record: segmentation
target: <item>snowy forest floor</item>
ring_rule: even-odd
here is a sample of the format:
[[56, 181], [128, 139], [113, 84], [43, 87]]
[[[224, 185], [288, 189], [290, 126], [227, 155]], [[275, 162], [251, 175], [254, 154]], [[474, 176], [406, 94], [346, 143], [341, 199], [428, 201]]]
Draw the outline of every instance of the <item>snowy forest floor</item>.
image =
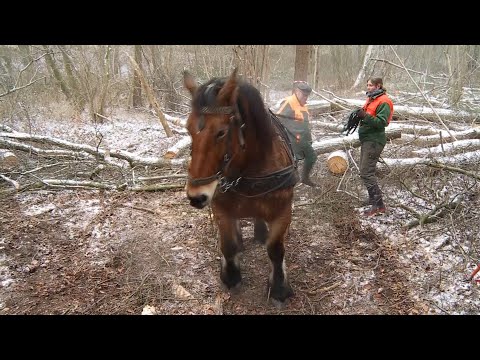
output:
[[[360, 214], [362, 210], [347, 192], [362, 194], [362, 186], [354, 165], [344, 177], [332, 175], [325, 166], [327, 154], [319, 155], [312, 178], [321, 185], [316, 189], [300, 185], [295, 186], [293, 219], [286, 245], [286, 262], [289, 276], [295, 295], [280, 309], [267, 300], [267, 281], [270, 267], [265, 247], [253, 242], [253, 224], [247, 220], [242, 221], [245, 246], [241, 259], [243, 282], [238, 292], [230, 293], [221, 286], [219, 276], [220, 257], [217, 245], [217, 234], [210, 217], [209, 209], [198, 210], [190, 206], [183, 188], [161, 192], [127, 192], [75, 189], [47, 189], [19, 192], [3, 192], [0, 196], [0, 314], [141, 314], [146, 307], [156, 314], [480, 314], [480, 289], [476, 281], [464, 281], [479, 262], [479, 229], [480, 202], [478, 183], [463, 174], [422, 167], [397, 172], [381, 168], [378, 175], [389, 213], [365, 220]], [[99, 134], [113, 148], [128, 150], [142, 156], [161, 156], [184, 135], [176, 133], [173, 138], [166, 138], [162, 127], [151, 113], [122, 110], [111, 116], [111, 121], [95, 127], [86, 120], [32, 119], [28, 122], [4, 121], [6, 125], [23, 132], [53, 136], [73, 142], [95, 145]], [[402, 174], [409, 178], [418, 178], [416, 185], [421, 190], [437, 192], [440, 197], [464, 191], [465, 198], [460, 207], [448, 213], [436, 222], [406, 230], [404, 224], [411, 220], [410, 213], [392, 203], [400, 202], [413, 206], [411, 195], [401, 186]], [[44, 163], [44, 159], [16, 151], [22, 169], [3, 173], [14, 179], [20, 173]], [[402, 157], [413, 150], [414, 146], [392, 140], [385, 148], [384, 157]], [[58, 168], [52, 167], [35, 176], [54, 176]], [[326, 132], [312, 124], [314, 139]], [[156, 172], [185, 173], [185, 169], [163, 169]], [[358, 162], [359, 148], [351, 149], [352, 157]], [[11, 187], [7, 182], [0, 182], [0, 191]]]

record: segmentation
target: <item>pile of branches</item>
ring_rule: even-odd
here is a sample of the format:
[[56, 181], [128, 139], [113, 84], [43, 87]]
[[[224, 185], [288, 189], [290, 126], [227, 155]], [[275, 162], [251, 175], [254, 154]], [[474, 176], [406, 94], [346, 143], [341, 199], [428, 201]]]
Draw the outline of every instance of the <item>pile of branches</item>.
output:
[[0, 125], [0, 148], [7, 149], [15, 152], [20, 160], [14, 168], [0, 166], [0, 184], [3, 192], [31, 190], [41, 188], [88, 188], [109, 190], [158, 191], [179, 188], [183, 187], [186, 176], [183, 166], [185, 159], [170, 159], [155, 157], [144, 157], [122, 150], [103, 149], [99, 146], [94, 146], [74, 143], [56, 138], [47, 136], [32, 135], [15, 131], [4, 125]]

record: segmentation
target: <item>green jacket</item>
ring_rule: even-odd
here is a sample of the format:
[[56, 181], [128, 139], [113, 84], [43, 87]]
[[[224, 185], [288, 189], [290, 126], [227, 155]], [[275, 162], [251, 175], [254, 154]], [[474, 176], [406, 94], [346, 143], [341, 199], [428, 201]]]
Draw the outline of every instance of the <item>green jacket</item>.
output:
[[387, 126], [387, 120], [390, 116], [391, 110], [387, 103], [383, 103], [377, 106], [375, 117], [367, 113], [364, 119], [361, 121], [358, 132], [359, 134], [359, 139], [361, 142], [370, 141], [376, 142], [385, 145], [386, 143], [385, 127]]

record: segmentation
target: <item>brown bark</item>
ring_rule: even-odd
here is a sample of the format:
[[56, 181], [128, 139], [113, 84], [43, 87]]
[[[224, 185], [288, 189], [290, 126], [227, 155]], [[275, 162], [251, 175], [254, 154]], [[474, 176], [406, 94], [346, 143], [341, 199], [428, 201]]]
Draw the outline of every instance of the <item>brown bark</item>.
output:
[[148, 84], [145, 79], [141, 70], [135, 60], [128, 56], [131, 62], [134, 67], [135, 71], [137, 71], [140, 77], [141, 82], [143, 90], [144, 90], [151, 105], [154, 109], [168, 137], [174, 136], [158, 103], [154, 95], [153, 91]]
[[47, 47], [49, 46], [43, 45], [44, 50], [45, 49], [46, 53], [45, 58], [48, 66], [52, 72], [55, 79], [65, 96], [66, 96], [67, 100], [71, 100], [71, 94], [69, 89], [67, 85], [52, 56], [52, 51]]
[[300, 80], [307, 81], [308, 79], [309, 57], [311, 45], [297, 45], [296, 48], [295, 65], [294, 80]]
[[[132, 103], [133, 108], [137, 108], [142, 107], [142, 102], [141, 81], [138, 72], [134, 70], [133, 82], [133, 86]], [[134, 59], [141, 71], [143, 71], [142, 64], [142, 56], [141, 45], [134, 45]]]

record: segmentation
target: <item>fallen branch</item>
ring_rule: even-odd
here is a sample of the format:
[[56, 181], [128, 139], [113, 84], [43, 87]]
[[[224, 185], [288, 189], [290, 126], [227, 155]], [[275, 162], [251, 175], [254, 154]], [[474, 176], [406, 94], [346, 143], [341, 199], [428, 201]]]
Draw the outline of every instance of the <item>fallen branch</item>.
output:
[[143, 211], [157, 215], [161, 215], [160, 214], [159, 212], [155, 210], [142, 207], [140, 207], [132, 205], [124, 204], [120, 204], [120, 206], [130, 208], [137, 210]]
[[[82, 152], [92, 155], [96, 158], [104, 161], [109, 162], [108, 156], [127, 161], [131, 167], [139, 165], [163, 167], [170, 166], [182, 166], [186, 161], [186, 159], [167, 159], [156, 157], [141, 157], [132, 153], [122, 150], [112, 150], [108, 151], [88, 145], [82, 144], [78, 144], [63, 140], [51, 137], [38, 135], [33, 135], [17, 132], [9, 133], [1, 132], [0, 137], [12, 138], [22, 140], [54, 145], [75, 151]], [[46, 150], [35, 148], [30, 145], [26, 145], [9, 141], [0, 138], [0, 144], [7, 148], [11, 148], [34, 153], [39, 155], [52, 156], [66, 155], [76, 157], [83, 155], [63, 150]]]
[[473, 172], [469, 171], [456, 167], [449, 166], [438, 163], [432, 163], [427, 165], [436, 168], [443, 169], [459, 173], [472, 177], [478, 180], [480, 180], [480, 176]]
[[[312, 145], [313, 148], [317, 154], [321, 154], [352, 147], [359, 147], [361, 144], [357, 132], [347, 136], [340, 136], [336, 138], [313, 142]], [[386, 133], [387, 140], [390, 140], [399, 138], [402, 136], [400, 130], [387, 130]]]
[[140, 181], [152, 181], [164, 179], [179, 178], [186, 178], [187, 176], [187, 174], [172, 174], [168, 175], [162, 175], [150, 177], [138, 177], [137, 180]]
[[18, 191], [20, 189], [20, 185], [15, 181], [1, 174], [0, 173], [0, 178], [11, 184], [15, 189], [16, 190]]
[[133, 191], [161, 191], [165, 190], [181, 188], [185, 188], [185, 184], [154, 184], [152, 185], [140, 186], [136, 186], [128, 188], [128, 190]]
[[81, 181], [71, 180], [49, 179], [45, 179], [41, 181], [42, 183], [52, 187], [78, 188], [94, 188], [110, 190], [116, 190], [120, 187], [114, 185], [101, 183], [93, 181]]
[[167, 114], [164, 114], [166, 120], [175, 125], [178, 126], [185, 128], [186, 126], [187, 119], [179, 118], [171, 116]]
[[14, 130], [6, 125], [0, 125], [0, 130], [10, 132], [14, 132]]
[[191, 138], [190, 136], [186, 136], [182, 138], [176, 143], [176, 144], [171, 147], [167, 149], [167, 151], [164, 156], [165, 158], [170, 159], [177, 157], [181, 152], [190, 146], [191, 142]]
[[421, 89], [415, 81], [411, 75], [409, 71], [405, 66], [401, 59], [398, 55], [393, 46], [390, 45], [391, 50], [392, 50], [399, 61], [401, 65], [414, 84], [427, 102], [430, 107], [440, 122], [445, 128], [449, 135], [456, 140], [457, 140], [454, 135], [450, 132], [450, 130], [443, 121], [438, 114], [430, 102]]
[[49, 150], [37, 148], [31, 145], [27, 145], [20, 143], [3, 139], [0, 138], [0, 147], [28, 152], [33, 154], [38, 155], [49, 157], [67, 156], [77, 158], [84, 158], [89, 156], [80, 152], [76, 152], [64, 150]]
[[382, 158], [383, 161], [379, 162], [379, 166], [386, 165], [389, 167], [396, 168], [411, 167], [417, 165], [424, 165], [441, 164], [445, 165], [449, 164], [457, 165], [461, 163], [466, 164], [477, 164], [480, 158], [480, 151], [471, 152], [463, 153], [448, 157], [438, 157], [433, 160], [430, 158], [408, 158], [400, 159], [386, 158]]
[[448, 209], [455, 209], [460, 203], [464, 197], [463, 195], [458, 195], [450, 202], [444, 202], [434, 207], [432, 210], [425, 214], [420, 214], [416, 212], [412, 209], [410, 209], [413, 214], [415, 214], [418, 218], [404, 225], [404, 228], [408, 230], [418, 225], [423, 226], [424, 224], [431, 223], [435, 222], [445, 215]]
[[464, 139], [466, 140], [461, 140], [450, 143], [443, 145], [443, 143], [435, 147], [425, 148], [420, 149], [412, 151], [414, 154], [422, 156], [428, 155], [443, 154], [446, 152], [461, 151], [479, 149], [480, 147], [480, 139]]
[[419, 136], [408, 134], [402, 134], [402, 142], [411, 142], [416, 144], [425, 146], [430, 145], [437, 145], [443, 142], [444, 144], [450, 142], [456, 141], [464, 139], [473, 139], [480, 138], [480, 129], [475, 128], [471, 128], [463, 131], [455, 132], [451, 133], [456, 136], [453, 137], [449, 135], [446, 136], [437, 134], [438, 135]]

